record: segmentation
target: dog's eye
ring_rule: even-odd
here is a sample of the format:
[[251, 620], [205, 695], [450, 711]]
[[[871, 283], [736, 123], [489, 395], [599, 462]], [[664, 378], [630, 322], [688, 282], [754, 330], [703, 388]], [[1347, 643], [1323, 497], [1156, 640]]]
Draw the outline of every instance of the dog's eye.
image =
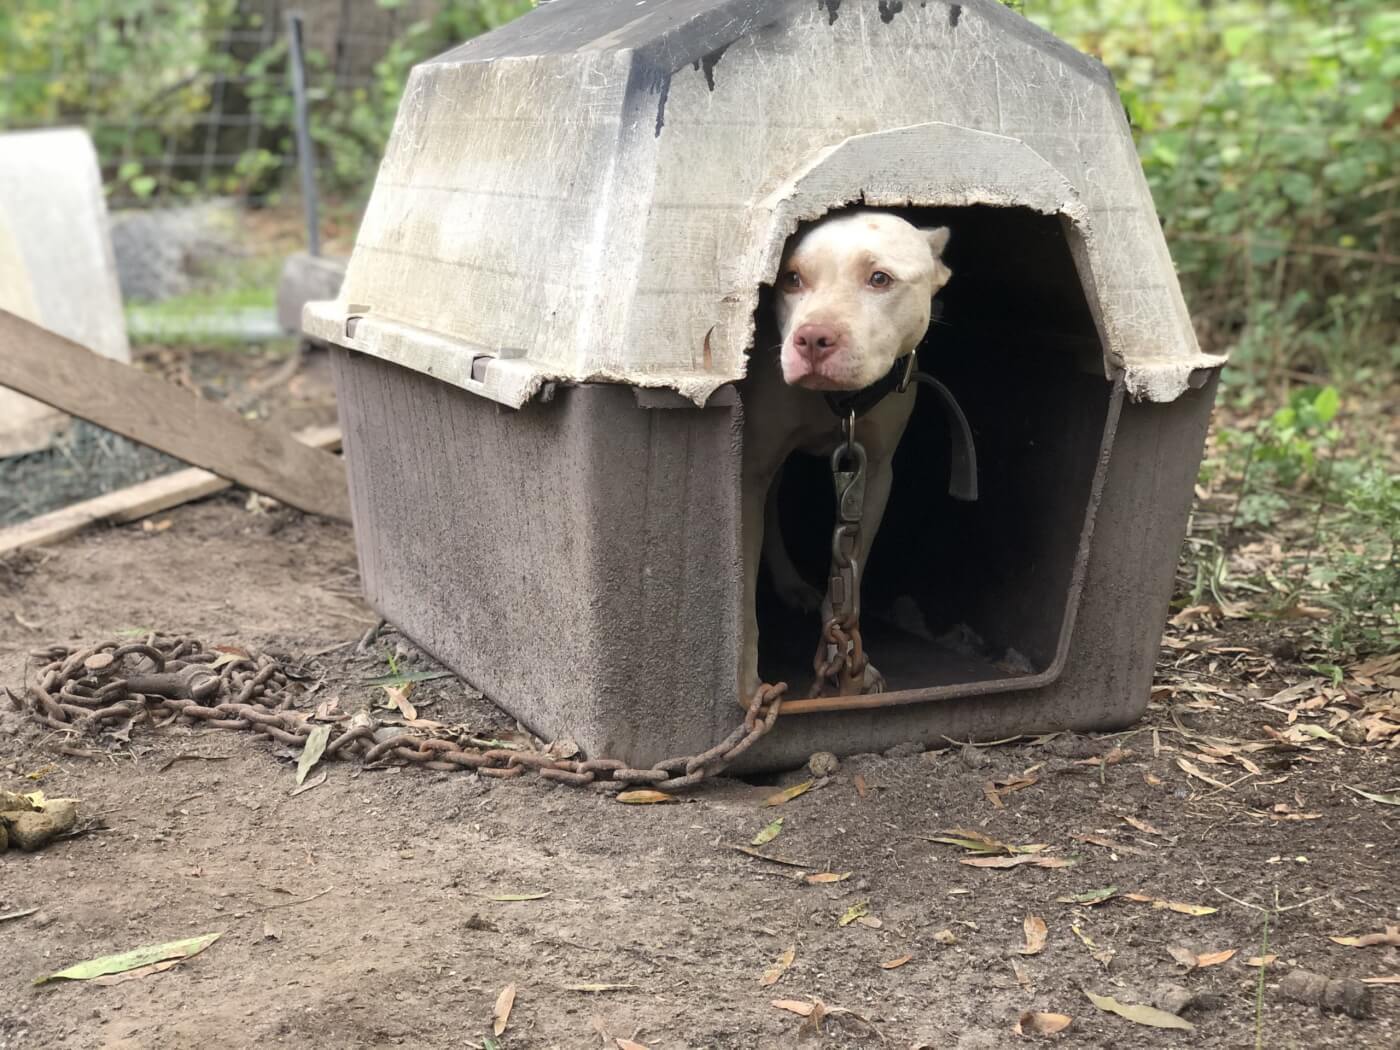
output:
[[802, 286], [802, 280], [800, 274], [795, 270], [787, 270], [780, 276], [780, 284], [783, 289], [789, 291], [794, 291], [799, 290]]
[[887, 272], [877, 270], [872, 273], [869, 279], [869, 284], [873, 287], [880, 288], [888, 286], [892, 281], [891, 277]]

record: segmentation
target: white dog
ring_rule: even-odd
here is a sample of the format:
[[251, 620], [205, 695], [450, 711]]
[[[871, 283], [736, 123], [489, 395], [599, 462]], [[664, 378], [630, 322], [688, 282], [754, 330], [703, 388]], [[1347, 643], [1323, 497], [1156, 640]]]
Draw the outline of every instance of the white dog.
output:
[[795, 450], [829, 456], [841, 440], [840, 420], [853, 396], [858, 408], [857, 439], [868, 453], [863, 522], [855, 557], [862, 567], [881, 522], [892, 484], [892, 458], [914, 407], [914, 389], [898, 389], [904, 362], [925, 336], [930, 323], [933, 296], [952, 276], [941, 257], [950, 235], [946, 226], [923, 231], [892, 215], [858, 209], [840, 212], [794, 235], [785, 251], [776, 287], [775, 315], [782, 341], [778, 359], [754, 352], [744, 401], [743, 516], [747, 625], [740, 685], [746, 700], [759, 685], [757, 658], [758, 630], [754, 603], [760, 553], [766, 553], [779, 598], [794, 608], [816, 610], [824, 595], [800, 577], [783, 544], [776, 517], [776, 479], [786, 458]]

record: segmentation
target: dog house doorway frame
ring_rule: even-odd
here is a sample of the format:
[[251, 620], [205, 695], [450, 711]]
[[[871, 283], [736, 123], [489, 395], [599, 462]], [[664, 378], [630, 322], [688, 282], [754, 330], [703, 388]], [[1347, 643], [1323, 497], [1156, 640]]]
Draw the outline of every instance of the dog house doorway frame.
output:
[[1087, 212], [1077, 191], [1061, 173], [1021, 140], [937, 121], [851, 137], [821, 152], [798, 173], [765, 198], [755, 211], [754, 240], [742, 257], [754, 261], [755, 269], [737, 278], [752, 296], [729, 298], [735, 314], [727, 323], [749, 326], [748, 347], [756, 346], [756, 315], [759, 285], [774, 285], [785, 244], [801, 224], [846, 207], [949, 208], [984, 206], [1025, 209], [1058, 217], [1104, 356], [1105, 379], [1111, 383], [1103, 428], [1072, 567], [1054, 658], [1043, 670], [1033, 673], [857, 696], [824, 696], [786, 700], [780, 714], [795, 715], [876, 709], [1031, 690], [1051, 685], [1065, 673], [1089, 560], [1094, 527], [1125, 394], [1125, 383], [1106, 339], [1087, 239]]

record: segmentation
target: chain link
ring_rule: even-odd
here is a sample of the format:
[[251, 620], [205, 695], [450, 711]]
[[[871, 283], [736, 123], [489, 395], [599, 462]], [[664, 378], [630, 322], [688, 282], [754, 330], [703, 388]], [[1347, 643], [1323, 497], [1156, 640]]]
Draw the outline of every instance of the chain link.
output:
[[[303, 747], [315, 724], [312, 713], [294, 708], [296, 687], [284, 664], [269, 655], [206, 649], [196, 640], [152, 635], [138, 645], [109, 641], [79, 650], [56, 646], [30, 653], [43, 663], [26, 690], [34, 719], [62, 733], [93, 735], [117, 725], [122, 736], [142, 722], [161, 727], [177, 721], [211, 727], [253, 731], [293, 747]], [[620, 760], [566, 758], [540, 751], [474, 747], [449, 727], [431, 732], [379, 724], [367, 710], [356, 713], [324, 749], [324, 758], [358, 757], [365, 763], [405, 763], [435, 770], [469, 770], [488, 778], [511, 779], [532, 770], [549, 781], [611, 793], [641, 786], [668, 793], [687, 789], [720, 772], [774, 728], [787, 687], [785, 683], [761, 685], [745, 708], [744, 718], [724, 740], [702, 753], [672, 758], [646, 768], [632, 768]]]

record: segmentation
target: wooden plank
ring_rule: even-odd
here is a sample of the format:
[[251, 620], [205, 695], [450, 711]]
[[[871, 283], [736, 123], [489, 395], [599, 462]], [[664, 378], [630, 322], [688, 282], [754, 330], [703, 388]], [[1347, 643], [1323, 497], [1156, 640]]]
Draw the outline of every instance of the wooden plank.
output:
[[303, 444], [279, 430], [250, 424], [232, 411], [129, 366], [101, 357], [76, 343], [4, 310], [0, 310], [0, 386], [5, 386], [303, 510], [344, 521], [350, 520], [348, 489], [343, 464], [338, 457]]
[[[70, 537], [91, 525], [101, 523], [119, 524], [132, 522], [178, 505], [222, 491], [232, 486], [230, 481], [198, 468], [188, 468], [71, 505], [8, 528], [0, 529], [0, 556], [18, 549], [48, 545]], [[303, 429], [295, 434], [296, 439], [309, 446], [324, 449], [336, 449], [340, 443], [339, 426], [319, 426]]]

